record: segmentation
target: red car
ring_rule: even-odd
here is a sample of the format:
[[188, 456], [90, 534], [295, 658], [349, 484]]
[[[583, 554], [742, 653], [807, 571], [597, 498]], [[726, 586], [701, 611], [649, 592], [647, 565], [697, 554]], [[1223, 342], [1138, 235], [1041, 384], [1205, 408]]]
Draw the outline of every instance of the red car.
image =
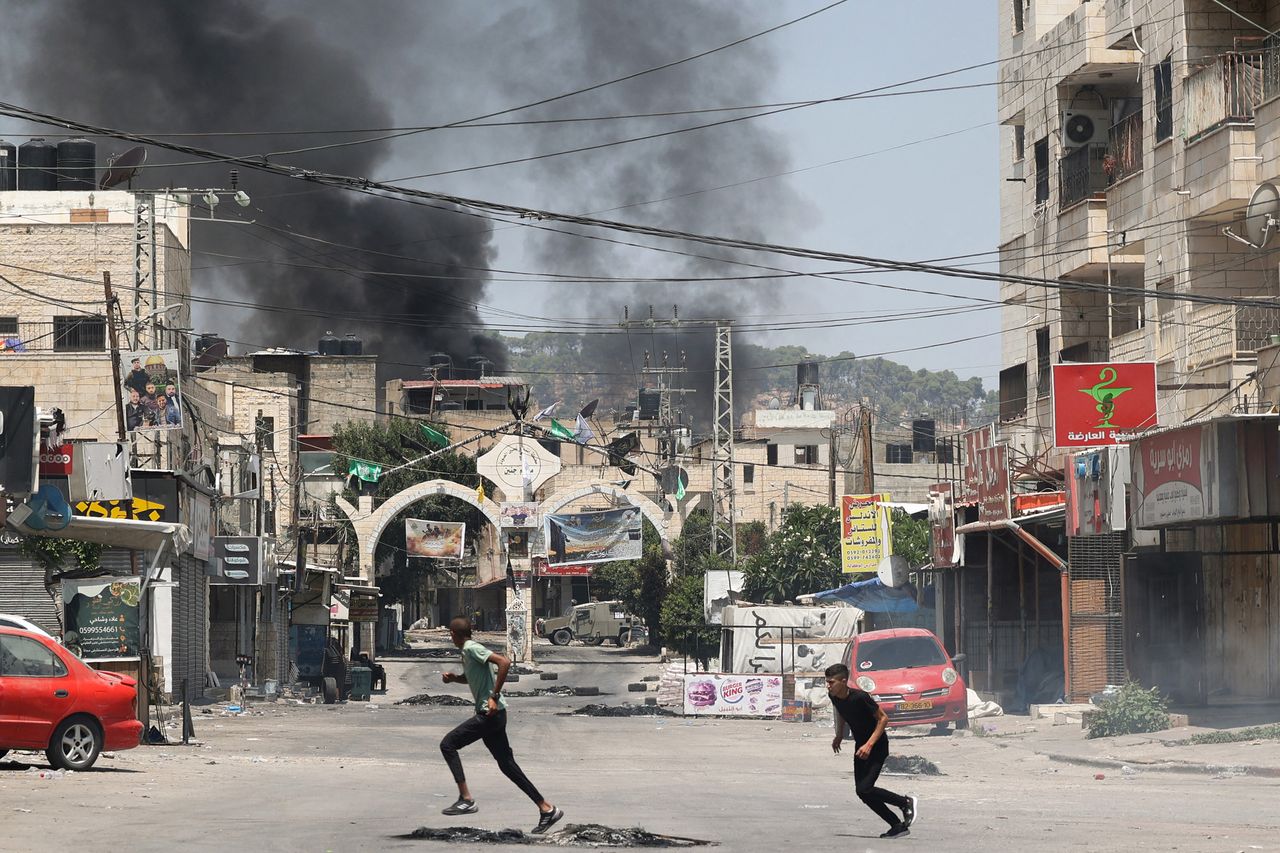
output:
[[101, 751], [130, 749], [140, 744], [142, 723], [135, 718], [136, 680], [121, 674], [92, 669], [52, 638], [23, 630], [0, 628], [0, 757], [10, 750], [42, 750], [55, 768], [79, 771], [91, 768]]
[[857, 686], [871, 694], [885, 711], [889, 719], [889, 726], [933, 724], [941, 730], [954, 721], [957, 729], [968, 728], [967, 689], [952, 660], [932, 631], [916, 628], [903, 628], [866, 632], [855, 637], [846, 650], [845, 661]]

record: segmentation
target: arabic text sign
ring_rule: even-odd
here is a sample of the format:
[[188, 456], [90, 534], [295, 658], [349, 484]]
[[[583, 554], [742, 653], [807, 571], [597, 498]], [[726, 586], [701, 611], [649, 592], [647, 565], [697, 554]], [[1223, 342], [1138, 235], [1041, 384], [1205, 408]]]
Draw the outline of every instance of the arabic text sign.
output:
[[782, 677], [778, 675], [707, 674], [685, 675], [684, 680], [684, 713], [689, 715], [750, 716], [779, 716], [782, 711]]
[[890, 520], [888, 509], [884, 504], [889, 498], [888, 494], [846, 495], [841, 497], [841, 552], [843, 573], [874, 572], [882, 559], [892, 553], [892, 545], [890, 537]]
[[994, 442], [993, 431], [995, 425], [989, 425], [964, 433], [963, 482], [959, 502], [967, 504], [975, 504], [978, 499], [977, 495], [979, 475], [978, 470], [978, 453], [981, 449], [991, 446]]
[[621, 560], [639, 559], [642, 555], [642, 517], [639, 509], [629, 507], [603, 511], [545, 516], [548, 547], [548, 566], [597, 563]]
[[140, 594], [140, 579], [136, 577], [63, 580], [62, 587], [65, 616], [64, 642], [68, 648], [86, 661], [138, 659], [140, 644], [138, 609]]
[[1157, 425], [1156, 392], [1156, 374], [1154, 361], [1129, 363], [1067, 363], [1052, 365], [1053, 384], [1052, 397], [1055, 445], [1059, 447], [1078, 447], [1119, 443], [1115, 434], [1150, 428]]
[[999, 521], [1011, 518], [1010, 503], [1010, 484], [1008, 466], [1008, 445], [994, 446], [977, 450], [978, 489], [977, 494], [979, 521]]
[[954, 565], [955, 537], [955, 516], [951, 483], [941, 483], [930, 486], [929, 493], [929, 517], [931, 532], [931, 549], [932, 561], [935, 568], [949, 567]]
[[1206, 485], [1205, 444], [1212, 445], [1213, 428], [1209, 426], [1192, 426], [1141, 439], [1131, 457], [1134, 480], [1137, 524], [1141, 527], [1204, 519], [1211, 515]]
[[405, 525], [406, 543], [406, 550], [409, 556], [439, 559], [462, 559], [465, 541], [465, 523], [411, 519], [406, 519]]

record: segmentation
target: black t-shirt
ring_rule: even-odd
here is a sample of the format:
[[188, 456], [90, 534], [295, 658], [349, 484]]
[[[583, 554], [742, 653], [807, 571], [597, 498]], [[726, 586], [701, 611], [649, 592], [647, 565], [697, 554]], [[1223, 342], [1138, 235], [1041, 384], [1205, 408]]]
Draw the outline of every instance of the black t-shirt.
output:
[[[855, 742], [859, 747], [870, 739], [876, 728], [878, 705], [870, 694], [850, 685], [848, 697], [839, 698], [829, 693], [834, 709], [852, 730]], [[873, 747], [873, 754], [888, 754], [888, 734], [884, 732]]]

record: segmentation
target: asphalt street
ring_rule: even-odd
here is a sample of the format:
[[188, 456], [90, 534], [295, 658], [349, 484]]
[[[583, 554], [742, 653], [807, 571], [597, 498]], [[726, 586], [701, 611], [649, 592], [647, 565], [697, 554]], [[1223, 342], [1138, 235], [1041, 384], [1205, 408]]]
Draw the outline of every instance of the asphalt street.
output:
[[[635, 717], [607, 718], [565, 715], [588, 702], [633, 703], [624, 684], [660, 670], [656, 661], [613, 648], [538, 647], [540, 668], [560, 675], [556, 682], [525, 675], [511, 690], [554, 684], [599, 685], [610, 696], [511, 698], [511, 737], [518, 761], [544, 794], [568, 813], [563, 825], [588, 822], [702, 839], [728, 850], [836, 849], [874, 852], [902, 847], [960, 851], [1041, 849], [1229, 851], [1280, 850], [1280, 780], [1236, 775], [1113, 771], [1051, 761], [1017, 738], [895, 731], [891, 750], [936, 762], [942, 776], [882, 776], [884, 786], [921, 797], [921, 816], [908, 839], [881, 841], [882, 824], [853, 796], [852, 755], [832, 756], [829, 726], [773, 721]], [[221, 704], [195, 716], [200, 746], [143, 747], [102, 759], [97, 770], [56, 778], [40, 778], [41, 757], [12, 754], [0, 761], [0, 849], [7, 851], [94, 849], [163, 850], [491, 850], [510, 845], [444, 843], [400, 837], [422, 826], [532, 829], [537, 811], [498, 771], [480, 743], [462, 753], [481, 812], [465, 818], [445, 818], [439, 810], [454, 800], [455, 788], [437, 749], [440, 737], [468, 714], [467, 708], [395, 705], [397, 699], [420, 692], [462, 694], [455, 685], [440, 685], [439, 674], [451, 661], [420, 654], [389, 661], [390, 691], [373, 702], [336, 705], [252, 704], [250, 714], [224, 717]]]

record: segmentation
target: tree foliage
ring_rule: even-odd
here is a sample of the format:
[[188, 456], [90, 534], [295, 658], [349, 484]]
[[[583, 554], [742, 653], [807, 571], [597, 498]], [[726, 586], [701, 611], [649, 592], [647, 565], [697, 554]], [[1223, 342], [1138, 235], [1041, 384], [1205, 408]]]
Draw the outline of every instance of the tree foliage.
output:
[[762, 551], [747, 560], [744, 569], [745, 593], [748, 599], [782, 601], [836, 586], [845, 581], [841, 574], [838, 508], [823, 505], [792, 504], [784, 509], [780, 526], [767, 540]]
[[661, 624], [661, 607], [668, 590], [668, 572], [657, 531], [646, 520], [644, 528], [644, 546], [642, 558], [638, 560], [609, 562], [599, 565], [593, 573], [592, 586], [602, 600], [615, 599], [622, 601], [627, 611], [641, 619], [649, 632], [651, 643], [660, 642]]

